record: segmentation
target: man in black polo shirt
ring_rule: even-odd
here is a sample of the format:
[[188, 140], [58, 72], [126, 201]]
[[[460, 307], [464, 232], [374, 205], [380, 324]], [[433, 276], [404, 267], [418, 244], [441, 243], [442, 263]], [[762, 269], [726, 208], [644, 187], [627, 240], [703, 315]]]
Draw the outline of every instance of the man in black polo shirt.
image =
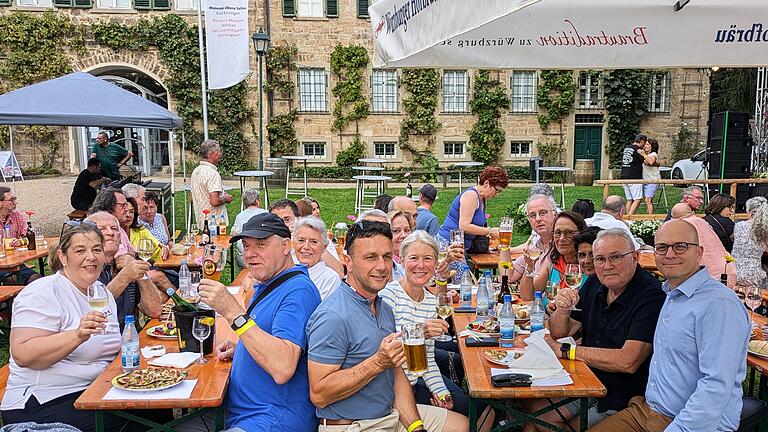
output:
[[[634, 180], [638, 179], [643, 180], [643, 168], [644, 156], [638, 152], [644, 147], [647, 140], [647, 136], [643, 134], [638, 134], [633, 143], [627, 144], [623, 150], [622, 156], [621, 179], [625, 180], [629, 179]], [[643, 199], [643, 184], [624, 184], [623, 186], [627, 202], [627, 215], [632, 215], [640, 205]]]
[[[568, 289], [561, 290], [549, 308], [551, 314], [549, 322], [552, 339], [549, 344], [558, 355], [563, 355], [563, 346], [553, 340], [572, 335], [580, 328], [583, 342], [569, 355], [587, 364], [607, 389], [606, 396], [596, 401], [597, 405], [589, 410], [589, 425], [597, 423], [607, 416], [625, 408], [633, 396], [644, 395], [648, 377], [650, 357], [657, 320], [665, 298], [660, 281], [638, 266], [638, 253], [634, 248], [633, 240], [624, 230], [615, 228], [601, 231], [593, 245], [594, 262], [596, 273], [588, 279], [579, 291]], [[578, 417], [578, 407], [567, 407], [564, 416]]]
[[101, 162], [96, 158], [92, 158], [88, 160], [86, 169], [79, 174], [75, 183], [70, 199], [72, 207], [77, 210], [87, 211], [91, 206], [96, 196], [98, 188], [104, 184], [110, 183], [111, 179], [104, 177], [101, 173]]

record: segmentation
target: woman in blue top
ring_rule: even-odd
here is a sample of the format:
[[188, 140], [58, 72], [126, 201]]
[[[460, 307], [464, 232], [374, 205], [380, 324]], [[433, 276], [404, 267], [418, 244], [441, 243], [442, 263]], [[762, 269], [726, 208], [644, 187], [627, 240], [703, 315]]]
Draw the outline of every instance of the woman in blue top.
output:
[[445, 220], [440, 229], [438, 236], [450, 241], [450, 231], [460, 229], [464, 231], [464, 246], [467, 250], [476, 236], [488, 236], [491, 230], [486, 225], [486, 201], [495, 197], [508, 186], [508, 174], [503, 168], [496, 166], [488, 166], [481, 172], [478, 185], [467, 189], [454, 199]]
[[145, 194], [146, 211], [144, 214], [140, 215], [141, 221], [162, 245], [168, 245], [170, 238], [168, 224], [163, 214], [158, 212], [161, 205], [160, 197], [154, 192], [150, 191]]

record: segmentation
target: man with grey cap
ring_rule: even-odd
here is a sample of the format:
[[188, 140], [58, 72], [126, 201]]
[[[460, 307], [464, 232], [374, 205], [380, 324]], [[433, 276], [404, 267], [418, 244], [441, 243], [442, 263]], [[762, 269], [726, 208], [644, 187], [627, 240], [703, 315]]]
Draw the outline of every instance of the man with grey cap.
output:
[[437, 218], [431, 211], [432, 206], [437, 196], [437, 189], [432, 184], [424, 184], [419, 191], [419, 205], [417, 211], [415, 230], [424, 230], [434, 237], [437, 235], [441, 225]]
[[310, 280], [306, 265], [294, 265], [291, 257], [290, 232], [280, 217], [270, 212], [254, 216], [244, 224], [241, 232], [231, 238], [230, 242], [242, 240], [244, 248], [244, 261], [254, 281], [264, 281], [255, 285], [253, 298], [249, 299], [247, 309], [219, 282], [206, 279], [201, 281], [199, 288], [201, 299], [229, 322], [240, 340], [235, 344], [228, 340], [215, 348], [219, 360], [233, 359], [226, 403], [228, 412], [227, 425], [233, 431], [264, 431], [309, 432], [317, 428], [314, 407], [309, 398], [305, 326], [309, 318], [321, 301], [317, 288]]

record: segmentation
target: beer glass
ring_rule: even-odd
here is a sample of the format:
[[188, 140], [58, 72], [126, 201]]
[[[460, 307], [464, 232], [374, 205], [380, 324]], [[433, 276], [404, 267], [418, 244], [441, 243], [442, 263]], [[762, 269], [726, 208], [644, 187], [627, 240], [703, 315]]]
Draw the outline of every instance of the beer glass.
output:
[[499, 227], [499, 246], [502, 247], [511, 245], [512, 238], [513, 232], [513, 219], [504, 216], [501, 220]]
[[464, 234], [463, 230], [462, 230], [456, 229], [458, 230], [451, 230], [450, 233], [450, 239], [452, 244], [458, 244], [462, 246], [463, 248], [464, 244]]
[[402, 326], [402, 341], [406, 359], [407, 372], [419, 376], [425, 375], [427, 368], [427, 362], [424, 332], [424, 327], [422, 323], [413, 323], [411, 324], [406, 324]]

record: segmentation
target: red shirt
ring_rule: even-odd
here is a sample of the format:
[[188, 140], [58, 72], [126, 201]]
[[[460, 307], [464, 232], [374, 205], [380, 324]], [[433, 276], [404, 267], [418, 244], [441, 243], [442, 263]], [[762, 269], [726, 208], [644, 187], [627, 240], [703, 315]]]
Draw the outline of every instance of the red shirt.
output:
[[21, 212], [14, 210], [8, 216], [4, 222], [3, 220], [3, 225], [10, 225], [10, 232], [12, 237], [16, 238], [20, 238], [26, 236], [27, 232], [27, 219], [25, 215]]

